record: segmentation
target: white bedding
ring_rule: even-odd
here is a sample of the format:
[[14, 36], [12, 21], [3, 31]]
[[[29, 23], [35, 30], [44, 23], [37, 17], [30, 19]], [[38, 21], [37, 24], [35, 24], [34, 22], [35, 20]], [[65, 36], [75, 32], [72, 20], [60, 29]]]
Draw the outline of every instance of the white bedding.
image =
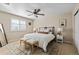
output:
[[49, 42], [55, 38], [56, 37], [52, 34], [47, 34], [35, 33], [32, 33], [24, 35], [24, 38], [30, 40], [34, 40], [39, 42], [39, 47], [42, 48], [46, 53], [47, 49], [46, 48]]

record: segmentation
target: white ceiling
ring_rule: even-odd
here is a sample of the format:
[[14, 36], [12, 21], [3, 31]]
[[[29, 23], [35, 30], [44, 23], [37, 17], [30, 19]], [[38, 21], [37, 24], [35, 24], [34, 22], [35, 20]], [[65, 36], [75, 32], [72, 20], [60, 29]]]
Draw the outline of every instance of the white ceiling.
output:
[[[75, 5], [74, 3], [40, 3], [42, 4], [38, 3], [12, 3], [8, 5], [7, 5], [4, 3], [0, 3], [0, 10], [3, 11], [14, 14], [21, 16], [30, 18], [35, 19], [35, 17], [33, 16], [28, 16], [30, 13], [25, 10], [29, 10], [32, 11], [36, 8], [40, 8], [41, 10], [40, 14], [41, 13], [47, 14], [58, 15], [63, 15], [63, 14], [72, 12], [73, 9]], [[40, 16], [43, 17], [45, 16]]]

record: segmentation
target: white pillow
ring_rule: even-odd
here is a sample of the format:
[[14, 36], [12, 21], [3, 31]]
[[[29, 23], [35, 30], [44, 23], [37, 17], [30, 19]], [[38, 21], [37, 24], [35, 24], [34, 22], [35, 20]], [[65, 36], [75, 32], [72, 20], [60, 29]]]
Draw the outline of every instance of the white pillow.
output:
[[47, 33], [50, 34], [52, 34], [52, 32]]

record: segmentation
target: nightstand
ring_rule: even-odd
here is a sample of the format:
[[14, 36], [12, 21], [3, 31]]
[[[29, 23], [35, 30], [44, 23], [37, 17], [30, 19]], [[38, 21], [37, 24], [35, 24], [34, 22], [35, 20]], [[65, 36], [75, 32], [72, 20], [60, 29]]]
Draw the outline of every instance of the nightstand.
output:
[[63, 38], [64, 40], [63, 35], [61, 35], [57, 34], [56, 37], [56, 42], [64, 43], [63, 42]]

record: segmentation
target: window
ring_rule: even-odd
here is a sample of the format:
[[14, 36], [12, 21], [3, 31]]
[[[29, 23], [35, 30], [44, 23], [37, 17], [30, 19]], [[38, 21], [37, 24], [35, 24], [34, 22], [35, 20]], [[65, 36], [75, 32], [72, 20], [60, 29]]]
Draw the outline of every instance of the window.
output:
[[26, 29], [26, 25], [25, 21], [20, 21], [19, 24], [19, 31], [25, 31]]
[[25, 21], [21, 20], [13, 19], [11, 21], [11, 31], [25, 31], [26, 29], [26, 25]]

